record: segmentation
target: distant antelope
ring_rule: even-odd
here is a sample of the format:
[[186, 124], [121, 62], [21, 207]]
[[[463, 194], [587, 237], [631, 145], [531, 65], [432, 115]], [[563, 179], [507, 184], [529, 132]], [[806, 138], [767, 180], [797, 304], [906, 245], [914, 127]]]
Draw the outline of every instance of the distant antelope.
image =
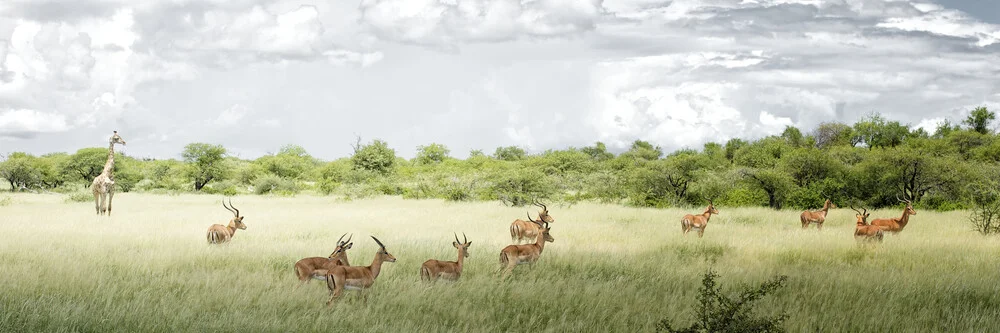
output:
[[876, 219], [871, 221], [871, 225], [880, 227], [882, 230], [887, 231], [893, 234], [897, 234], [902, 231], [908, 223], [909, 217], [917, 214], [913, 208], [912, 203], [909, 199], [905, 200], [899, 199], [897, 194], [896, 199], [901, 202], [906, 204], [901, 217], [895, 218], [890, 218]]
[[862, 207], [863, 211], [859, 211], [850, 204], [850, 208], [856, 212], [856, 229], [854, 235], [855, 239], [860, 242], [882, 242], [883, 238], [883, 232], [880, 227], [871, 225], [868, 224], [867, 219], [869, 215], [866, 208]]
[[346, 233], [337, 240], [337, 245], [332, 253], [327, 257], [312, 257], [304, 258], [296, 262], [294, 268], [297, 277], [300, 281], [300, 285], [311, 282], [311, 279], [326, 280], [327, 273], [331, 267], [340, 265], [349, 266], [349, 263], [346, 251], [352, 247], [351, 239], [353, 235], [345, 241], [342, 241]]
[[826, 217], [830, 208], [837, 208], [837, 206], [828, 198], [824, 202], [823, 208], [817, 211], [804, 211], [800, 214], [800, 218], [802, 229], [808, 228], [809, 224], [813, 223], [817, 225], [817, 230], [821, 230]]
[[248, 227], [243, 222], [244, 216], [240, 216], [239, 210], [234, 207], [231, 202], [231, 197], [229, 200], [229, 207], [226, 207], [225, 201], [223, 201], [223, 206], [228, 210], [234, 214], [234, 218], [231, 219], [227, 227], [220, 224], [214, 224], [209, 227], [207, 234], [208, 243], [213, 244], [219, 244], [229, 242], [234, 235], [237, 229], [244, 230]]
[[[538, 224], [527, 221], [517, 219], [510, 225], [510, 234], [512, 239], [512, 243], [518, 244], [523, 240], [533, 240], [538, 232], [539, 228]], [[554, 223], [554, 218], [549, 213], [545, 204], [533, 200], [532, 204], [542, 208], [542, 210], [538, 212], [539, 220], [548, 223]]]
[[689, 231], [693, 229], [697, 230], [699, 239], [702, 237], [712, 214], [719, 214], [719, 211], [715, 208], [712, 200], [708, 199], [709, 204], [707, 208], [703, 213], [698, 215], [688, 214], [682, 218], [682, 233], [686, 235]]
[[500, 265], [498, 272], [502, 270], [502, 279], [507, 277], [517, 265], [526, 264], [533, 265], [539, 258], [544, 248], [546, 242], [554, 242], [554, 238], [550, 234], [549, 222], [532, 220], [529, 213], [528, 220], [533, 223], [536, 224], [539, 230], [536, 234], [535, 242], [531, 244], [509, 245], [502, 249], [499, 257]]
[[331, 306], [334, 299], [340, 297], [345, 289], [363, 290], [371, 287], [380, 273], [383, 262], [395, 262], [396, 258], [387, 251], [382, 243], [375, 237], [371, 236], [380, 247], [376, 254], [371, 265], [367, 266], [336, 266], [329, 269], [326, 280], [330, 296], [327, 306]]
[[457, 261], [441, 261], [433, 259], [429, 259], [422, 264], [420, 271], [421, 281], [436, 281], [440, 278], [451, 281], [457, 281], [461, 276], [463, 268], [464, 258], [469, 257], [468, 249], [471, 244], [463, 232], [463, 237], [464, 241], [459, 241], [456, 234], [453, 246], [458, 249], [458, 256]]

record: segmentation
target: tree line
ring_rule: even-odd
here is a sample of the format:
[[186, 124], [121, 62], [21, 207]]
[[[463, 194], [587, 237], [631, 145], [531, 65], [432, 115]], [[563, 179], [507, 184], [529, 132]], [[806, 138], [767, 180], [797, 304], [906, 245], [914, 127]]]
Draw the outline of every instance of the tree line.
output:
[[[434, 143], [418, 147], [415, 158], [400, 158], [387, 142], [377, 139], [364, 143], [358, 138], [351, 156], [325, 162], [311, 156], [299, 145], [286, 145], [277, 152], [251, 160], [230, 156], [224, 146], [206, 143], [188, 143], [178, 159], [139, 159], [117, 155], [114, 176], [119, 190], [159, 193], [194, 192], [214, 194], [266, 194], [293, 195], [302, 192], [358, 198], [376, 195], [397, 195], [412, 199], [439, 198], [455, 201], [499, 200], [512, 205], [523, 205], [535, 198], [567, 202], [588, 200], [642, 207], [701, 206], [710, 198], [719, 206], [765, 206], [773, 208], [817, 209], [827, 197], [846, 207], [848, 202], [872, 208], [898, 206], [897, 198], [908, 198], [923, 209], [948, 210], [972, 208], [995, 190], [1000, 163], [1000, 139], [991, 127], [997, 116], [983, 106], [970, 111], [961, 122], [943, 121], [933, 133], [871, 113], [854, 123], [826, 122], [807, 132], [788, 125], [781, 134], [753, 140], [737, 139], [708, 143], [699, 149], [683, 149], [667, 153], [659, 146], [637, 139], [624, 153], [610, 153], [604, 143], [529, 154], [518, 146], [498, 147], [490, 154], [474, 149], [466, 159], [453, 158], [445, 145]], [[0, 175], [14, 191], [81, 192], [100, 173], [107, 156], [106, 147], [81, 148], [74, 153], [54, 153], [37, 156], [21, 152], [10, 152], [0, 164]]]

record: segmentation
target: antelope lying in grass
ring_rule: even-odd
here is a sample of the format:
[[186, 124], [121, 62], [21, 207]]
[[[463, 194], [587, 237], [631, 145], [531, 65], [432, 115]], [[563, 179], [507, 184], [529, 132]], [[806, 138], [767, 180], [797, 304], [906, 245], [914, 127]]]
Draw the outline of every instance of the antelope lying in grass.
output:
[[698, 215], [688, 214], [683, 217], [682, 222], [682, 233], [686, 235], [690, 231], [693, 229], [697, 230], [699, 239], [702, 237], [712, 214], [719, 214], [719, 211], [715, 208], [712, 200], [708, 198], [709, 205], [703, 213]]
[[229, 207], [227, 207], [225, 201], [223, 201], [223, 206], [228, 210], [234, 214], [234, 218], [231, 219], [227, 227], [220, 224], [214, 224], [210, 226], [207, 232], [207, 240], [209, 244], [219, 244], [229, 242], [234, 235], [237, 229], [244, 230], [248, 227], [243, 222], [244, 216], [240, 216], [239, 211], [232, 205], [230, 198], [229, 203]]
[[890, 218], [876, 219], [871, 221], [871, 225], [880, 227], [882, 230], [887, 231], [895, 235], [902, 231], [908, 223], [909, 217], [912, 215], [916, 215], [916, 211], [913, 208], [911, 201], [899, 199], [898, 194], [896, 197], [898, 201], [906, 204], [901, 217], [895, 218]]
[[457, 237], [457, 233], [455, 236], [455, 242], [453, 242], [453, 246], [458, 249], [458, 256], [457, 261], [441, 261], [433, 259], [429, 259], [422, 264], [420, 271], [421, 281], [436, 281], [440, 278], [451, 281], [457, 281], [461, 276], [464, 262], [464, 258], [469, 257], [468, 248], [471, 244], [463, 232], [464, 241], [460, 242]]
[[821, 230], [826, 217], [830, 208], [838, 208], [830, 199], [826, 199], [822, 209], [815, 211], [804, 211], [800, 214], [800, 218], [802, 229], [808, 228], [809, 224], [813, 224], [813, 223], [817, 225], [817, 230]]
[[502, 249], [499, 257], [500, 265], [498, 272], [502, 270], [504, 271], [501, 278], [505, 279], [517, 265], [524, 264], [529, 264], [529, 268], [538, 260], [544, 248], [546, 242], [554, 242], [554, 238], [550, 234], [549, 222], [532, 220], [529, 212], [528, 220], [538, 226], [540, 232], [537, 232], [535, 242], [531, 244], [509, 245]]
[[856, 217], [857, 218], [856, 225], [856, 229], [854, 235], [855, 239], [860, 242], [882, 242], [883, 238], [883, 232], [879, 226], [869, 225], [867, 221], [869, 214], [866, 209], [862, 206], [863, 212], [856, 209], [851, 204], [850, 208], [856, 212], [857, 212]]
[[[527, 221], [517, 219], [510, 225], [510, 234], [512, 239], [512, 243], [518, 244], [523, 240], [534, 240], [539, 230], [538, 224]], [[542, 208], [537, 215], [539, 216], [538, 220], [548, 223], [554, 223], [554, 218], [549, 213], [545, 204], [533, 200], [532, 204]]]
[[383, 262], [395, 262], [396, 258], [386, 251], [385, 247], [376, 237], [371, 236], [380, 247], [376, 254], [371, 265], [367, 266], [336, 266], [329, 269], [326, 279], [327, 285], [330, 292], [330, 298], [326, 306], [331, 306], [334, 299], [340, 297], [345, 289], [362, 290], [370, 288], [374, 283], [376, 278], [379, 276]]
[[349, 266], [349, 263], [346, 251], [352, 247], [351, 239], [353, 235], [345, 241], [342, 240], [346, 233], [337, 240], [337, 245], [332, 253], [327, 257], [312, 257], [304, 258], [296, 262], [294, 266], [296, 275], [300, 282], [299, 287], [303, 284], [311, 281], [311, 279], [326, 280], [327, 273], [329, 269], [335, 266]]

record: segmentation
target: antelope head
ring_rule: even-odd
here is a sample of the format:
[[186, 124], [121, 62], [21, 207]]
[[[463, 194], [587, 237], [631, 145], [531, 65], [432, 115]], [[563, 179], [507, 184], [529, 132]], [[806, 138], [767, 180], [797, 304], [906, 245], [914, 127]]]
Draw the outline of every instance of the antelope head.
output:
[[455, 234], [455, 242], [453, 242], [453, 246], [458, 249], [462, 251], [464, 257], [469, 257], [468, 247], [471, 246], [471, 242], [468, 241], [466, 236], [463, 231], [463, 235], [464, 241], [460, 242], [458, 238], [457, 239], [457, 234]]
[[911, 200], [907, 199], [908, 200], [903, 200], [899, 198], [897, 193], [896, 197], [898, 201], [906, 204], [905, 213], [909, 215], [915, 215], [917, 214], [915, 210], [913, 208]]
[[852, 206], [854, 205], [853, 204], [849, 205], [849, 207], [856, 212], [857, 223], [861, 223], [867, 225], [867, 218], [869, 217], [869, 213], [866, 211], [868, 210], [863, 207], [862, 208], [863, 212], [858, 210]]
[[396, 260], [397, 259], [386, 250], [384, 245], [375, 237], [371, 236], [380, 247], [380, 248], [377, 253], [377, 254], [381, 259], [382, 261], [389, 262], [395, 262]]
[[547, 209], [546, 205], [533, 199], [533, 205], [540, 207], [543, 210], [539, 211], [539, 217], [542, 221], [550, 223], [554, 222], [554, 218], [550, 215]]
[[247, 228], [243, 221], [244, 216], [240, 216], [239, 210], [234, 207], [231, 202], [231, 197], [229, 200], [229, 207], [226, 206], [226, 202], [223, 200], [223, 206], [228, 210], [234, 214], [234, 218], [232, 220], [235, 224], [238, 229], [244, 230]]
[[826, 195], [827, 194], [821, 191], [820, 193], [822, 197], [826, 198], [824, 205], [826, 207], [832, 208], [833, 209], [838, 208], [836, 204], [833, 203], [830, 196]]
[[109, 140], [112, 145], [118, 143], [116, 144], [120, 144], [125, 145], [126, 143], [124, 139], [119, 135], [117, 131], [114, 131], [114, 132], [113, 136]]
[[550, 231], [549, 222], [543, 221], [538, 221], [531, 219], [529, 212], [527, 217], [529, 221], [534, 223], [539, 226], [540, 231], [544, 236], [546, 242], [554, 242], [554, 238], [551, 236]]
[[338, 240], [337, 245], [334, 251], [329, 256], [330, 259], [336, 258], [340, 253], [345, 251], [351, 248], [353, 244], [351, 241], [353, 234], [345, 241], [342, 241], [343, 237], [347, 235], [347, 233], [343, 234]]
[[719, 212], [715, 207], [712, 199], [706, 199], [709, 203], [709, 205], [707, 209], [706, 208], [706, 212], [710, 212], [712, 214], [716, 215], [720, 214]]

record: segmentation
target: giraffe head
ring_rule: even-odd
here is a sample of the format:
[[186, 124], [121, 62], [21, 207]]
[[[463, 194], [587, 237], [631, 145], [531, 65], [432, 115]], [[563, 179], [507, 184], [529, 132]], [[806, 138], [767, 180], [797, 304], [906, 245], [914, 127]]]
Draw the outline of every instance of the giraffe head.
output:
[[120, 144], [125, 145], [126, 144], [125, 140], [119, 135], [117, 131], [114, 131], [113, 135], [111, 136], [109, 140], [112, 145], [118, 143], [116, 144]]

